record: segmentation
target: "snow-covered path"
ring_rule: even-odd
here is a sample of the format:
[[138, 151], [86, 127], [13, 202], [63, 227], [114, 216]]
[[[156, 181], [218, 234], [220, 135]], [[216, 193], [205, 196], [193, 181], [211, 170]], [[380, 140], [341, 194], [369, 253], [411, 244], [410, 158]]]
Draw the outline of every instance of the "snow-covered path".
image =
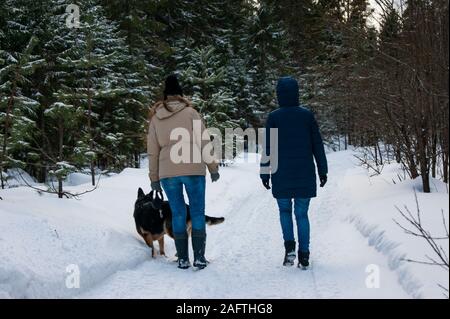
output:
[[[351, 154], [347, 151], [328, 155], [330, 169], [329, 182], [324, 189], [320, 189], [318, 198], [312, 201], [310, 212], [312, 239], [311, 238], [312, 268], [306, 271], [281, 266], [284, 252], [276, 202], [260, 184], [257, 165], [253, 163], [243, 163], [223, 169], [221, 181], [214, 184], [208, 183], [207, 196], [207, 212], [212, 216], [226, 216], [226, 223], [208, 229], [207, 256], [212, 263], [204, 271], [181, 271], [176, 268], [176, 263], [162, 257], [153, 260], [149, 257], [133, 268], [116, 272], [88, 290], [77, 296], [81, 298], [408, 298], [398, 281], [397, 274], [389, 269], [387, 259], [368, 244], [366, 239], [347, 221], [342, 220], [338, 211], [347, 207], [349, 199], [339, 185], [347, 170], [354, 167]], [[370, 264], [379, 268], [380, 288], [366, 287], [367, 268]], [[168, 257], [176, 254], [172, 240], [166, 240]], [[136, 181], [136, 188], [145, 178]], [[142, 250], [146, 248], [142, 242]], [[121, 250], [120, 244], [116, 249]]]
[[[61, 200], [50, 194], [38, 194], [27, 186], [3, 190], [0, 205], [0, 298], [273, 298], [418, 298], [441, 297], [442, 293], [437, 284], [448, 285], [448, 273], [435, 268], [431, 273], [428, 266], [404, 262], [405, 256], [420, 259], [431, 252], [425, 243], [402, 232], [392, 219], [399, 218], [394, 206], [414, 205], [413, 188], [417, 189], [417, 180], [394, 181], [398, 173], [395, 164], [386, 168], [382, 176], [369, 178], [366, 170], [356, 166], [353, 150], [328, 154], [330, 171], [328, 184], [319, 190], [318, 197], [312, 200], [310, 209], [312, 268], [306, 271], [282, 266], [284, 250], [276, 202], [270, 193], [261, 185], [256, 155], [248, 153], [249, 161], [239, 161], [234, 165], [221, 169], [221, 179], [212, 185], [207, 178], [207, 211], [209, 215], [226, 217], [226, 223], [208, 228], [207, 257], [212, 263], [204, 271], [178, 270], [174, 261], [175, 249], [173, 241], [166, 238], [166, 252], [169, 258], [151, 258], [149, 249], [136, 232], [132, 214], [138, 186], [149, 192], [147, 169], [126, 169], [119, 174], [102, 180], [98, 189], [77, 199]], [[426, 222], [438, 235], [442, 226], [441, 209], [448, 217], [448, 193], [443, 183], [433, 180], [436, 190], [431, 194], [417, 194], [427, 216]], [[79, 269], [80, 287], [74, 288], [66, 285], [72, 265]], [[77, 192], [90, 188], [88, 184], [67, 187], [70, 191]], [[379, 288], [367, 287], [367, 282], [375, 284], [379, 278]]]

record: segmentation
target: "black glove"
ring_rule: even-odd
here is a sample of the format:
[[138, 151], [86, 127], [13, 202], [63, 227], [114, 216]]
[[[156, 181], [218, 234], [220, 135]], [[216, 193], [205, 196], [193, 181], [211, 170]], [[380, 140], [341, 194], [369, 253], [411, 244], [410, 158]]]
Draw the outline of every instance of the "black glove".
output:
[[217, 171], [216, 173], [211, 173], [211, 181], [214, 182], [218, 181], [220, 177], [220, 175]]
[[158, 182], [151, 182], [151, 186], [152, 190], [156, 191], [161, 192], [162, 190], [160, 183], [160, 181], [156, 181]]
[[320, 187], [324, 187], [327, 182], [327, 175], [321, 175], [320, 177], [319, 175], [320, 183]]
[[262, 182], [263, 186], [268, 190], [269, 190], [271, 189], [270, 184], [270, 179], [263, 179]]

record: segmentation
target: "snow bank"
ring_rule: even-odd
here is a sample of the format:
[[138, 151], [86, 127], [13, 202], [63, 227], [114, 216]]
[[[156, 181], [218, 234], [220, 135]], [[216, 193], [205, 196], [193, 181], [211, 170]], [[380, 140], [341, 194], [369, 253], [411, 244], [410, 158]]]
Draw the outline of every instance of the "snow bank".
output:
[[22, 169], [18, 168], [13, 168], [15, 169], [9, 169], [5, 175], [4, 173], [4, 177], [6, 177], [7, 181], [6, 183], [7, 187], [14, 187], [23, 186], [28, 184], [31, 185], [35, 185], [36, 183], [35, 179]]
[[[72, 173], [68, 174], [68, 175], [64, 182], [64, 186], [77, 186], [85, 184], [87, 185], [91, 184], [91, 180], [92, 178], [90, 172], [75, 172], [77, 173]], [[99, 176], [100, 172], [96, 173], [95, 178], [96, 184], [98, 181], [100, 177], [101, 179], [102, 180], [117, 175], [116, 173], [110, 172], [102, 175], [101, 177]], [[56, 185], [56, 182], [53, 183]]]
[[[149, 257], [149, 251], [135, 234], [134, 223], [132, 216], [137, 187], [136, 182], [144, 186], [147, 181], [147, 176], [135, 170], [128, 170], [118, 176], [103, 180], [98, 190], [93, 193], [84, 195], [81, 200], [71, 199], [60, 200], [49, 194], [38, 195], [35, 191], [25, 187], [3, 190], [2, 195], [3, 199], [0, 204], [0, 297], [23, 298], [38, 298], [71, 297], [93, 286], [117, 271], [132, 268]], [[76, 265], [80, 271], [80, 289], [67, 289], [65, 280], [69, 274], [65, 269], [70, 265]], [[73, 192], [84, 190], [88, 185], [69, 188]]]
[[[146, 157], [142, 156], [142, 169], [129, 168], [114, 176], [102, 179], [98, 189], [77, 199], [57, 199], [55, 195], [39, 194], [28, 187], [18, 187], [2, 190], [0, 205], [0, 298], [68, 298], [73, 297], [104, 298], [178, 298], [256, 298], [327, 298], [406, 298], [410, 296], [418, 298], [443, 297], [438, 283], [448, 287], [448, 273], [438, 268], [405, 262], [405, 258], [423, 260], [425, 255], [432, 253], [423, 241], [403, 233], [393, 220], [402, 221], [395, 207], [406, 205], [414, 212], [415, 204], [413, 188], [417, 190], [425, 226], [437, 235], [442, 235], [441, 208], [448, 218], [448, 195], [446, 185], [433, 179], [433, 194], [420, 193], [420, 181], [398, 181], [399, 166], [388, 165], [380, 176], [369, 177], [367, 171], [358, 166], [351, 150], [329, 154], [330, 178], [326, 187], [319, 189], [319, 196], [312, 201], [311, 210], [313, 268], [311, 272], [300, 272], [296, 269], [286, 269], [280, 265], [284, 252], [276, 202], [262, 186], [259, 179], [258, 155], [245, 153], [230, 166], [221, 168], [221, 180], [212, 184], [208, 176], [206, 212], [214, 216], [225, 216], [226, 223], [208, 230], [207, 255], [212, 261], [211, 267], [199, 273], [180, 272], [166, 259], [152, 260], [148, 248], [136, 232], [132, 215], [138, 187], [150, 190]], [[365, 269], [368, 264], [378, 264], [382, 270], [381, 289], [368, 289], [365, 284], [366, 274]], [[80, 270], [80, 288], [70, 289], [65, 285], [70, 273], [66, 270], [74, 265]], [[87, 184], [66, 187], [74, 193], [92, 188]], [[170, 257], [175, 253], [174, 241], [166, 240], [166, 251]], [[86, 177], [73, 175], [70, 183], [77, 184]], [[162, 291], [146, 290], [156, 282], [160, 284]], [[234, 267], [239, 263], [239, 273]]]
[[[151, 260], [150, 251], [137, 233], [132, 215], [138, 187], [142, 187], [146, 191], [150, 190], [147, 170], [148, 164], [144, 157], [141, 169], [127, 168], [119, 174], [101, 180], [99, 187], [96, 191], [84, 195], [79, 199], [57, 199], [55, 195], [43, 193], [39, 195], [36, 191], [26, 187], [20, 187], [3, 190], [0, 206], [0, 298], [59, 298], [74, 297], [92, 288], [114, 273], [132, 269], [145, 261]], [[240, 184], [242, 188], [251, 191], [259, 178], [255, 164], [259, 158], [255, 155], [250, 159], [254, 164], [249, 164], [255, 171], [250, 171], [243, 160], [240, 167], [228, 167], [229, 176], [221, 179], [221, 183], [211, 184], [208, 177], [208, 197], [214, 202], [214, 206], [207, 204], [214, 216], [225, 216], [231, 205], [235, 205], [249, 196], [246, 192], [223, 194], [223, 188], [230, 188], [242, 172], [247, 172], [254, 177]], [[90, 176], [82, 174], [71, 174], [67, 184], [77, 184], [85, 180], [89, 183], [76, 186], [66, 186], [67, 190], [76, 193], [90, 188]], [[74, 264], [80, 269], [80, 289], [69, 289], [66, 285], [66, 280], [70, 274], [66, 268]], [[167, 241], [168, 249], [174, 244]]]
[[[432, 194], [423, 194], [420, 179], [413, 180], [398, 178], [404, 174], [398, 164], [391, 164], [386, 166], [381, 175], [370, 177], [368, 172], [359, 166], [347, 171], [344, 179], [340, 184], [340, 193], [345, 194], [351, 200], [341, 207], [340, 213], [344, 219], [352, 223], [367, 239], [369, 244], [388, 258], [390, 268], [396, 272], [400, 282], [407, 293], [416, 298], [443, 298], [443, 290], [437, 285], [449, 286], [448, 272], [439, 267], [406, 262], [405, 259], [422, 261], [426, 260], [426, 255], [433, 256], [433, 252], [424, 240], [407, 234], [396, 224], [394, 220], [409, 228], [408, 222], [404, 220], [396, 208], [396, 206], [404, 210], [405, 205], [414, 215], [416, 212], [415, 191], [417, 194], [424, 226], [435, 236], [444, 236], [445, 232], [442, 221], [442, 209], [448, 224], [449, 208], [449, 198], [447, 185], [436, 179], [432, 179]], [[448, 240], [440, 242], [448, 253]]]

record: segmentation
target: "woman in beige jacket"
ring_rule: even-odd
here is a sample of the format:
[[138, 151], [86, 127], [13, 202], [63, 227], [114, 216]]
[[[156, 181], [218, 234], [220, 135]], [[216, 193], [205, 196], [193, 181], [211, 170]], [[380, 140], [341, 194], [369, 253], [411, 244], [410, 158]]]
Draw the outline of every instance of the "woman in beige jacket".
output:
[[165, 190], [173, 215], [173, 229], [178, 259], [178, 268], [185, 269], [190, 267], [188, 248], [188, 238], [186, 222], [186, 207], [182, 188], [185, 188], [189, 199], [190, 211], [192, 226], [192, 244], [194, 252], [194, 267], [202, 269], [208, 265], [205, 256], [206, 235], [205, 218], [205, 176], [207, 167], [211, 175], [212, 182], [217, 181], [220, 176], [218, 172], [218, 162], [212, 154], [213, 150], [209, 135], [198, 112], [193, 107], [191, 103], [183, 97], [182, 89], [175, 75], [171, 75], [166, 79], [164, 93], [164, 100], [157, 103], [152, 108], [148, 135], [149, 173], [152, 189], [158, 191]]

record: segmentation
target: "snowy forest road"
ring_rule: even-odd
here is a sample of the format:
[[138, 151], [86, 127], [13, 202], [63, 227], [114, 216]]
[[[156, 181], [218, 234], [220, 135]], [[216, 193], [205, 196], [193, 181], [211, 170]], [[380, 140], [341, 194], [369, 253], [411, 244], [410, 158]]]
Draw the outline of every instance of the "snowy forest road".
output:
[[[353, 158], [349, 152], [329, 153], [330, 170], [329, 183], [319, 191], [318, 197], [312, 201], [310, 210], [311, 230], [311, 253], [312, 265], [309, 270], [301, 270], [295, 267], [287, 268], [282, 266], [284, 250], [276, 202], [268, 191], [260, 185], [257, 163], [240, 163], [222, 170], [220, 182], [207, 185], [207, 211], [209, 215], [226, 217], [226, 223], [208, 229], [207, 256], [212, 263], [203, 271], [179, 271], [171, 257], [150, 258], [134, 268], [117, 272], [77, 297], [84, 298], [290, 298], [409, 298], [402, 288], [395, 273], [389, 269], [387, 259], [368, 244], [367, 240], [348, 222], [339, 217], [338, 210], [345, 209], [348, 199], [339, 184], [348, 168], [354, 167]], [[167, 239], [166, 243], [168, 256], [175, 256], [173, 241]], [[371, 282], [369, 276], [380, 276]], [[372, 274], [373, 266], [378, 270]]]

